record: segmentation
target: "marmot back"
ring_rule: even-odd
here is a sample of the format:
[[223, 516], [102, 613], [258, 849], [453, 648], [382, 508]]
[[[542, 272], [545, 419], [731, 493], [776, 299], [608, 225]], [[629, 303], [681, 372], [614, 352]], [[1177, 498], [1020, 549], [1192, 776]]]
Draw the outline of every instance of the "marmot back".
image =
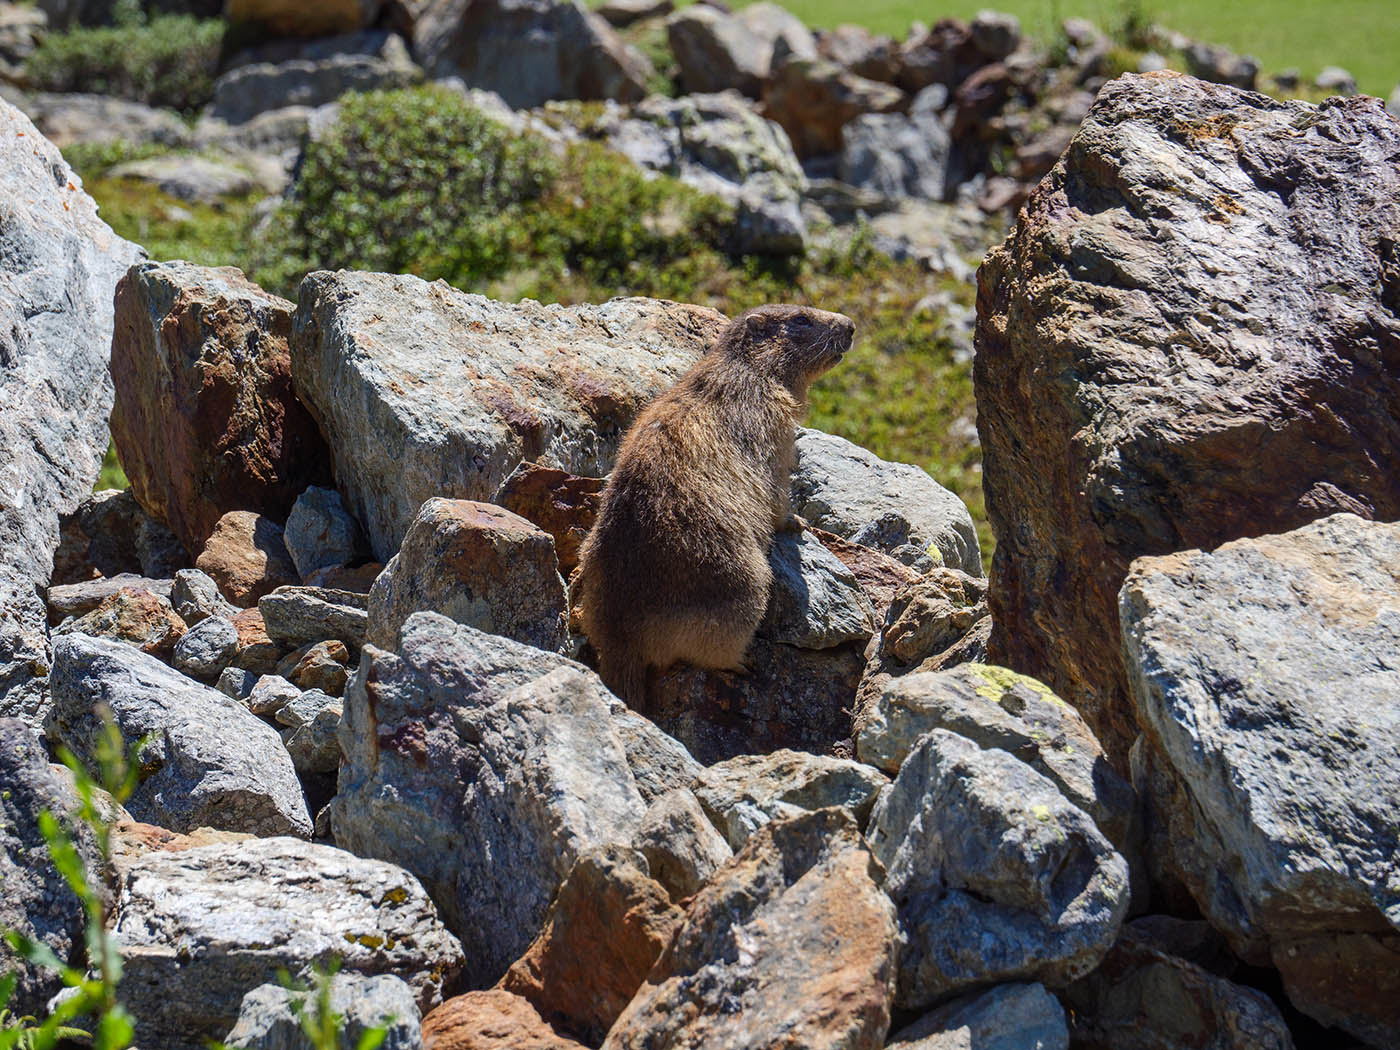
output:
[[644, 702], [647, 667], [665, 669], [678, 660], [709, 669], [739, 669], [767, 605], [772, 576], [767, 557], [774, 532], [790, 520], [789, 492], [795, 433], [810, 383], [840, 360], [851, 344], [853, 323], [843, 315], [802, 307], [772, 306], [751, 310], [734, 321], [695, 367], [643, 411], [625, 437], [596, 522], [582, 547], [575, 596], [585, 630], [599, 656], [599, 672], [609, 688], [636, 707]]

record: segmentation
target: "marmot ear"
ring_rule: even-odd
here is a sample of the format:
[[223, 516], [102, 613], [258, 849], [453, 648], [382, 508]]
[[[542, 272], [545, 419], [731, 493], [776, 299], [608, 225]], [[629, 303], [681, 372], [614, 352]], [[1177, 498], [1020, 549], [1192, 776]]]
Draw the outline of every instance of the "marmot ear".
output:
[[744, 319], [745, 323], [745, 329], [747, 333], [757, 333], [762, 327], [762, 316], [753, 312], [745, 315]]

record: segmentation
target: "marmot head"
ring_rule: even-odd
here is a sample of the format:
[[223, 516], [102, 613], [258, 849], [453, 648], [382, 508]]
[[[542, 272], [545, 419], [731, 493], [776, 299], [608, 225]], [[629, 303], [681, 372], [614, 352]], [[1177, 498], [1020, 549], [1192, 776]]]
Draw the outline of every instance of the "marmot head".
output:
[[731, 329], [732, 339], [727, 339], [727, 351], [740, 357], [757, 370], [781, 382], [800, 400], [805, 400], [807, 389], [813, 381], [840, 361], [853, 342], [854, 322], [845, 315], [802, 306], [770, 305], [749, 310], [735, 321]]

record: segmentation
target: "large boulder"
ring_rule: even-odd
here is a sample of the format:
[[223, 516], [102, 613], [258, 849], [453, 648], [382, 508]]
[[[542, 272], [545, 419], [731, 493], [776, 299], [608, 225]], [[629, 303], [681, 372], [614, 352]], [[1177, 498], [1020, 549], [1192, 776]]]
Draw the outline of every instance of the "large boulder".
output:
[[980, 985], [1011, 980], [1032, 980], [1059, 987], [1091, 971], [1112, 945], [1129, 904], [1128, 868], [1087, 814], [1065, 799], [1054, 783], [1000, 749], [988, 749], [945, 730], [935, 729], [909, 754], [893, 784], [877, 801], [868, 833], [872, 851], [886, 869], [884, 888], [898, 907], [902, 944], [897, 1003], [913, 1010]]
[[253, 511], [284, 521], [296, 498], [307, 486], [327, 479], [329, 455], [315, 424], [293, 392], [288, 345], [293, 304], [264, 292], [232, 267], [210, 268], [180, 261], [134, 266], [118, 286], [111, 370], [117, 393], [112, 415], [113, 439], [137, 500], [148, 513], [167, 523], [189, 550], [199, 551], [226, 511]]
[[553, 99], [636, 101], [644, 97], [652, 66], [638, 51], [624, 44], [608, 23], [578, 0], [429, 0], [415, 21], [412, 43], [414, 55], [432, 77], [459, 76], [467, 86], [498, 93], [513, 109], [529, 108]]
[[[0, 929], [14, 931], [49, 948], [64, 964], [82, 966], [86, 918], [83, 906], [53, 863], [38, 824], [41, 813], [49, 812], [68, 823], [79, 804], [70, 782], [50, 767], [43, 748], [28, 724], [12, 718], [0, 718], [0, 847], [0, 882], [5, 888], [0, 900]], [[5, 941], [0, 941], [0, 970], [17, 978], [16, 988], [6, 1006], [16, 1015], [41, 1014], [46, 1002], [64, 986], [60, 974], [21, 959]], [[78, 855], [92, 875], [99, 875], [101, 860], [92, 834], [82, 825], [77, 823], [75, 839]]]
[[1293, 528], [1342, 509], [1385, 521], [1400, 515], [1400, 303], [1400, 126], [1374, 98], [1331, 99], [1319, 106], [1274, 100], [1174, 74], [1124, 75], [1103, 88], [1070, 148], [1028, 201], [1011, 239], [988, 256], [980, 271], [975, 379], [988, 514], [997, 539], [991, 588], [992, 659], [1039, 678], [1080, 709], [1120, 770], [1137, 730], [1120, 657], [1104, 640], [1118, 634], [1117, 592], [1132, 559]]
[[1054, 996], [1039, 984], [1011, 983], [960, 997], [944, 1004], [892, 1035], [886, 1050], [1067, 1050], [1070, 1045], [1064, 1010]]
[[1139, 718], [1169, 789], [1155, 791], [1154, 810], [1169, 826], [1170, 864], [1211, 921], [1246, 961], [1276, 966], [1296, 1007], [1379, 1047], [1400, 1043], [1400, 888], [1395, 864], [1400, 848], [1400, 579], [1400, 525], [1371, 523], [1342, 513], [1289, 533], [1231, 542], [1209, 553], [1193, 551], [1135, 561], [1122, 590], [1123, 650]]
[[119, 238], [97, 217], [97, 207], [59, 153], [18, 109], [0, 100], [0, 137], [10, 144], [3, 161], [7, 201], [5, 222], [0, 227], [0, 446], [7, 462], [0, 474], [0, 561], [4, 566], [0, 620], [0, 710], [36, 711], [47, 664], [44, 622], [26, 588], [49, 583], [60, 532], [60, 515], [72, 512], [91, 491], [108, 441], [107, 420], [113, 399], [108, 367], [112, 334], [112, 295], [120, 276], [143, 255], [140, 248]]
[[498, 988], [468, 992], [450, 999], [424, 1017], [422, 1029], [425, 1050], [500, 1050], [507, 1047], [517, 1050], [585, 1050], [585, 1045], [556, 1032], [526, 998]]
[[690, 903], [678, 932], [604, 1042], [604, 1050], [634, 1050], [662, 1046], [676, 1050], [741, 1050], [786, 1046], [815, 1050], [878, 1050], [889, 1028], [895, 964], [896, 931], [892, 906], [877, 886], [878, 868], [850, 815], [833, 807], [770, 823], [753, 835], [744, 848]]
[[49, 733], [80, 757], [91, 761], [103, 733], [107, 711], [128, 745], [145, 738], [139, 757], [143, 778], [126, 805], [133, 817], [180, 833], [204, 826], [267, 835], [309, 835], [312, 823], [291, 761], [276, 731], [227, 696], [198, 683], [124, 643], [68, 633], [55, 642]]
[[123, 866], [112, 929], [124, 971], [118, 995], [136, 1019], [138, 1046], [175, 1050], [203, 1047], [209, 1039], [224, 1038], [238, 1017], [245, 994], [286, 972], [303, 982], [330, 959], [340, 959], [344, 973], [391, 974], [408, 983], [420, 1011], [436, 1006], [463, 964], [463, 947], [443, 926], [421, 884], [403, 869], [328, 846], [279, 837], [148, 853]]
[[565, 587], [558, 570], [553, 537], [524, 518], [493, 504], [436, 498], [428, 500], [411, 522], [402, 546], [376, 580], [369, 594], [368, 641], [390, 651], [397, 646], [403, 623], [416, 611], [433, 611], [486, 632], [510, 637], [542, 649], [561, 651], [567, 648]]
[[397, 655], [367, 645], [346, 697], [340, 737], [344, 758], [332, 818], [336, 841], [357, 853], [402, 863], [422, 879], [449, 927], [473, 945], [465, 977], [475, 988], [490, 985], [520, 956], [539, 931], [558, 888], [578, 857], [590, 847], [631, 840], [646, 809], [629, 764], [629, 751], [611, 712], [616, 702], [592, 673], [560, 656], [460, 625], [436, 613], [417, 613], [405, 623]]
[[376, 558], [385, 562], [398, 551], [410, 522], [426, 500], [435, 496], [490, 502], [516, 466], [526, 459], [579, 474], [602, 476], [610, 470], [623, 432], [644, 404], [686, 372], [727, 323], [722, 315], [707, 309], [644, 299], [620, 299], [596, 306], [507, 305], [408, 276], [343, 272], [311, 274], [302, 284], [292, 343], [292, 370], [298, 390], [329, 439], [341, 493], [368, 534]]
[[48, 713], [49, 701], [47, 678], [52, 658], [52, 650], [46, 622], [45, 604], [31, 580], [13, 568], [0, 566], [0, 717], [20, 719], [37, 731]]

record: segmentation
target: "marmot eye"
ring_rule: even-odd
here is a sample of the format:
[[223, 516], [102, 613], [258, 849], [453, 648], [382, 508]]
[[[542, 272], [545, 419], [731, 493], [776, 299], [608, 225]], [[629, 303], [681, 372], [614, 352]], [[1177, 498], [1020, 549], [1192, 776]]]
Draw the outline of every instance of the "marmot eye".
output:
[[812, 322], [810, 317], [806, 315], [798, 315], [793, 322], [796, 327], [803, 328], [811, 327]]

